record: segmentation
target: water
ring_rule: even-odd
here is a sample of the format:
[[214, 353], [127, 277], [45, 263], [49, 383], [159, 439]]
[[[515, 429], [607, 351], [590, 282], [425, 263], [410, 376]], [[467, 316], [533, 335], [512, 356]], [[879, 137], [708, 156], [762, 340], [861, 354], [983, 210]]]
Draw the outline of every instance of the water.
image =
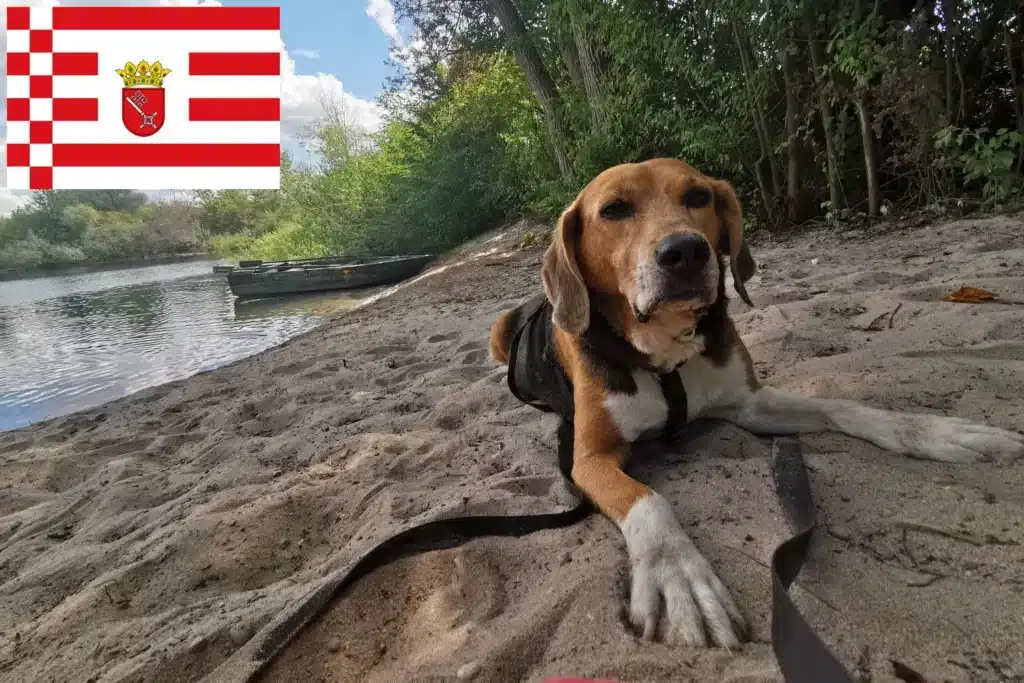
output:
[[0, 282], [0, 430], [7, 430], [105, 403], [155, 385], [177, 380], [257, 353], [322, 324], [329, 316], [352, 308], [375, 291], [323, 293], [236, 303], [227, 285], [226, 276], [212, 274], [212, 261], [205, 260], [33, 278]]

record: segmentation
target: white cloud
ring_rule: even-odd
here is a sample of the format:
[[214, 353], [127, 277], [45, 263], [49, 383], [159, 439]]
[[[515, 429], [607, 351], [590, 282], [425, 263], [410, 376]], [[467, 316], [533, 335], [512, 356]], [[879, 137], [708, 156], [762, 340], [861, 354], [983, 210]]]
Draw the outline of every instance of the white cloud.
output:
[[286, 141], [297, 142], [301, 137], [303, 129], [328, 114], [326, 107], [335, 104], [343, 110], [349, 121], [367, 130], [375, 130], [380, 127], [383, 113], [376, 103], [358, 98], [344, 90], [342, 82], [334, 76], [326, 73], [306, 74], [296, 73], [294, 61], [285, 50], [282, 61], [282, 136]]
[[297, 49], [292, 51], [295, 56], [302, 57], [308, 59], [319, 59], [320, 55], [319, 51], [315, 50], [307, 49]]
[[403, 41], [398, 29], [394, 7], [389, 0], [368, 0], [366, 11], [367, 15], [372, 18], [386, 35], [400, 45]]
[[9, 215], [17, 208], [22, 205], [27, 201], [27, 197], [23, 196], [20, 192], [14, 192], [5, 188], [0, 188], [0, 217], [4, 217]]
[[[344, 90], [342, 82], [334, 75], [320, 72], [313, 74], [297, 73], [294, 61], [282, 43], [282, 138], [285, 145], [298, 145], [304, 128], [327, 114], [324, 105], [333, 103], [342, 109], [349, 121], [369, 131], [380, 128], [383, 112], [375, 102], [358, 98]], [[217, 0], [63, 0], [63, 5], [135, 5], [144, 4], [202, 6], [216, 6], [222, 4]], [[6, 190], [6, 163], [0, 163], [0, 216], [7, 215], [26, 200], [28, 193]], [[393, 7], [388, 0], [370, 0], [367, 11], [387, 33], [386, 25], [392, 27], [397, 38]], [[0, 12], [0, 52], [6, 54], [6, 12]], [[6, 150], [6, 112], [0, 108], [0, 150]], [[56, 0], [25, 0], [22, 4], [37, 6], [53, 6], [59, 4]], [[315, 50], [297, 49], [293, 54], [315, 60], [320, 55]], [[5, 83], [0, 79], [0, 107], [6, 100]]]

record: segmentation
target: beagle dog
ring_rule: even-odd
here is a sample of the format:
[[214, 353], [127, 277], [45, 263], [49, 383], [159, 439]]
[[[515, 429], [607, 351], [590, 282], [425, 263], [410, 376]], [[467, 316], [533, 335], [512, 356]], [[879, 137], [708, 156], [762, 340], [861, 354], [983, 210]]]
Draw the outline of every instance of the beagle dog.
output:
[[[967, 462], [1024, 456], [1024, 435], [957, 418], [882, 410], [855, 401], [801, 396], [760, 384], [750, 356], [727, 313], [725, 268], [728, 263], [736, 293], [751, 306], [745, 287], [756, 268], [743, 237], [741, 207], [731, 186], [675, 159], [663, 158], [611, 167], [594, 178], [560, 216], [541, 269], [544, 294], [501, 314], [491, 328], [490, 347], [494, 360], [507, 365], [520, 333], [544, 347], [541, 352], [519, 356], [526, 375], [549, 376], [541, 385], [564, 387], [569, 395], [562, 414], [571, 440], [571, 462], [562, 466], [590, 502], [622, 531], [631, 566], [630, 621], [646, 638], [690, 646], [735, 646], [745, 638], [746, 622], [729, 591], [678, 522], [667, 499], [622, 471], [632, 443], [663, 431], [674, 413], [685, 423], [699, 418], [725, 419], [756, 434], [775, 435], [832, 430], [862, 439], [892, 453], [945, 462]], [[663, 389], [666, 376], [683, 386], [683, 408]], [[532, 313], [540, 323], [524, 334], [524, 318]], [[547, 359], [550, 369], [538, 368], [538, 358]]]

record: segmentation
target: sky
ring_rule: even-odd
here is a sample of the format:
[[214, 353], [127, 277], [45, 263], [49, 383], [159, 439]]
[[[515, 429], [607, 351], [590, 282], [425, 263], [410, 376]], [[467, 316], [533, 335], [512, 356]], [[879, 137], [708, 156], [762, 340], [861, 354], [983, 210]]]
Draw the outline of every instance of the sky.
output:
[[[281, 32], [285, 54], [282, 69], [282, 143], [301, 159], [305, 156], [298, 139], [302, 129], [323, 114], [322, 102], [326, 99], [343, 104], [349, 116], [370, 130], [380, 125], [381, 113], [375, 100], [387, 77], [394, 74], [394, 69], [386, 64], [391, 44], [401, 48], [411, 37], [409, 26], [398, 26], [390, 0], [25, 0], [0, 0], [3, 7], [10, 5], [268, 5], [281, 7]], [[5, 110], [0, 120], [0, 216], [7, 215], [17, 206], [25, 202], [29, 193], [8, 191], [5, 187], [6, 115]], [[0, 107], [5, 107], [5, 86], [0, 83]], [[6, 29], [6, 12], [0, 12], [0, 24]], [[6, 55], [6, 35], [0, 41]]]

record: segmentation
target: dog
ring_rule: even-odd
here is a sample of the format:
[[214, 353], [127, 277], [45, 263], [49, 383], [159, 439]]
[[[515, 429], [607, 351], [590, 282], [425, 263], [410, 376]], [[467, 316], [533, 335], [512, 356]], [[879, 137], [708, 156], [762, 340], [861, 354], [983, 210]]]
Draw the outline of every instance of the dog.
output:
[[[678, 401], [663, 389], [665, 377], [681, 382], [684, 393], [682, 422], [711, 418], [724, 419], [756, 434], [773, 435], [834, 431], [862, 439], [891, 453], [944, 462], [969, 462], [1024, 456], [1024, 435], [958, 418], [884, 410], [851, 400], [807, 397], [763, 385], [756, 376], [750, 355], [728, 315], [725, 268], [728, 263], [737, 295], [752, 307], [745, 285], [757, 269], [743, 236], [741, 207], [733, 187], [676, 159], [660, 158], [610, 167], [595, 177], [561, 214], [541, 266], [543, 293], [498, 316], [490, 331], [490, 353], [497, 362], [508, 365], [512, 392], [512, 354], [519, 334], [543, 350], [520, 358], [526, 377], [541, 377], [540, 385], [565, 387], [564, 413], [571, 438], [571, 462], [562, 466], [587, 499], [622, 531], [631, 567], [629, 619], [644, 639], [695, 647], [738, 645], [746, 637], [747, 625], [733, 597], [682, 527], [665, 498], [622, 471], [632, 443], [664, 432]], [[523, 324], [532, 311], [538, 323], [525, 333]]]

